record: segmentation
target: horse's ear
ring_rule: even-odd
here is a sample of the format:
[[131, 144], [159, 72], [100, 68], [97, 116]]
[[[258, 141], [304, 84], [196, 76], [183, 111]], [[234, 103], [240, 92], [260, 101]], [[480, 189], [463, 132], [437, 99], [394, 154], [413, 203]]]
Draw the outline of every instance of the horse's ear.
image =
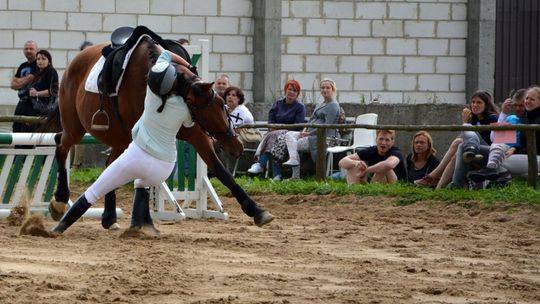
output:
[[208, 83], [209, 82], [205, 82], [201, 84], [201, 88], [206, 91], [212, 90], [212, 85], [213, 87], [214, 82]]

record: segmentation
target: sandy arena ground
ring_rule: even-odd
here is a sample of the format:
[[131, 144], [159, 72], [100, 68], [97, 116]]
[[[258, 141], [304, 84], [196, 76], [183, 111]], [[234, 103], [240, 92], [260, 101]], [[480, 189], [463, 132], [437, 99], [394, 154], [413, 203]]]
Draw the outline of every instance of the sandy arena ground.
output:
[[[85, 220], [77, 223], [63, 235], [55, 239], [19, 235], [20, 227], [9, 226], [7, 219], [0, 219], [0, 303], [20, 304], [65, 303], [203, 303], [207, 304], [242, 303], [540, 303], [540, 210], [531, 206], [511, 207], [500, 204], [488, 206], [472, 202], [452, 204], [425, 202], [399, 207], [392, 205], [390, 198], [375, 197], [359, 198], [352, 196], [255, 196], [257, 201], [269, 209], [278, 219], [262, 229], [254, 226], [231, 198], [222, 198], [231, 220], [190, 220], [174, 223], [157, 223], [162, 235], [160, 239], [119, 238], [121, 231], [104, 231], [97, 220]], [[120, 222], [124, 228], [128, 226], [132, 194], [124, 190], [117, 196], [126, 215]], [[49, 228], [55, 224], [50, 218], [44, 224]]]

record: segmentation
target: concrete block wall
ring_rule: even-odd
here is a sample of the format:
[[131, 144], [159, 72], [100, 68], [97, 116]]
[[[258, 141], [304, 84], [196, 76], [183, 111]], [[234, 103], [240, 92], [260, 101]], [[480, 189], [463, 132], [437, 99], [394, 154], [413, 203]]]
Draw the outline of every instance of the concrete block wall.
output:
[[466, 102], [465, 89], [466, 60], [465, 41], [467, 34], [467, 0], [383, 0], [355, 1], [283, 0], [282, 20], [282, 79], [298, 79], [305, 90], [303, 96], [306, 103], [320, 102], [321, 98], [318, 92], [318, 80], [327, 77], [335, 79], [338, 87], [338, 101], [345, 103], [399, 103], [410, 104], [441, 103], [462, 104]]
[[60, 77], [71, 60], [78, 52], [79, 45], [86, 39], [95, 43], [107, 42], [113, 30], [121, 26], [130, 26], [145, 25], [164, 37], [171, 39], [187, 38], [195, 43], [200, 39], [208, 39], [211, 53], [210, 67], [212, 81], [217, 74], [226, 73], [230, 75], [232, 83], [246, 89], [246, 100], [252, 100], [251, 95], [253, 64], [253, 54], [252, 45], [253, 37], [252, 0], [207, 0], [203, 2], [196, 0], [27, 0], [0, 0], [0, 104], [13, 106], [18, 102], [16, 91], [9, 89], [11, 79], [20, 63], [25, 60], [22, 51], [23, 43], [28, 40], [35, 40], [40, 48], [47, 49], [52, 52], [54, 66], [58, 70]]
[[[282, 82], [293, 78], [300, 81], [304, 89], [302, 97], [306, 103], [321, 101], [318, 91], [318, 81], [325, 76], [335, 79], [339, 89], [338, 100], [345, 103], [451, 103], [460, 104], [466, 102], [465, 89], [465, 41], [467, 33], [467, 0], [372, 0], [368, 1], [348, 0], [323, 1], [317, 0], [281, 0], [282, 8]], [[232, 83], [244, 88], [247, 102], [252, 102], [253, 60], [253, 35], [254, 31], [253, 4], [250, 0], [92, 0], [0, 0], [0, 104], [16, 105], [16, 92], [9, 88], [10, 78], [24, 59], [21, 49], [26, 40], [35, 39], [40, 47], [52, 51], [54, 64], [61, 75], [72, 58], [77, 54], [80, 43], [84, 40], [99, 42], [107, 41], [111, 32], [119, 26], [146, 25], [164, 37], [174, 39], [185, 37], [194, 42], [201, 38], [210, 40], [210, 74], [212, 78], [221, 73], [229, 73]], [[275, 92], [276, 99], [283, 92]]]

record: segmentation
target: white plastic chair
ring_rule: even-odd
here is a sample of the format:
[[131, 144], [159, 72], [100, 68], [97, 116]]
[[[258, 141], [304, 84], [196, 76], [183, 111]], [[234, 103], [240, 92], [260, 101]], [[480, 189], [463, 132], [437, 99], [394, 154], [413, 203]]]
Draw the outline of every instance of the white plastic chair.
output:
[[[352, 146], [339, 146], [331, 147], [327, 148], [327, 176], [330, 176], [333, 172], [334, 154], [340, 153], [347, 152], [347, 154], [353, 153], [356, 149], [366, 147], [372, 146], [376, 144], [376, 130], [374, 129], [354, 128], [353, 133]], [[378, 114], [374, 113], [367, 113], [356, 116], [355, 124], [377, 125]]]

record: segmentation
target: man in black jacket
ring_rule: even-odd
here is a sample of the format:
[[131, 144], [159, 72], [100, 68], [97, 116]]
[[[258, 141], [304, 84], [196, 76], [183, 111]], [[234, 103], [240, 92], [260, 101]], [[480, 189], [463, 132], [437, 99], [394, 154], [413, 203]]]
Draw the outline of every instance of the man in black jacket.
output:
[[[28, 115], [33, 116], [34, 113], [32, 103], [29, 98], [29, 91], [30, 85], [34, 79], [34, 75], [37, 71], [36, 59], [37, 51], [37, 43], [31, 40], [24, 43], [23, 53], [28, 61], [21, 63], [11, 81], [11, 89], [18, 90], [19, 101], [15, 110], [15, 115]], [[13, 132], [33, 132], [34, 130], [33, 126], [28, 124], [15, 122], [13, 125]]]

